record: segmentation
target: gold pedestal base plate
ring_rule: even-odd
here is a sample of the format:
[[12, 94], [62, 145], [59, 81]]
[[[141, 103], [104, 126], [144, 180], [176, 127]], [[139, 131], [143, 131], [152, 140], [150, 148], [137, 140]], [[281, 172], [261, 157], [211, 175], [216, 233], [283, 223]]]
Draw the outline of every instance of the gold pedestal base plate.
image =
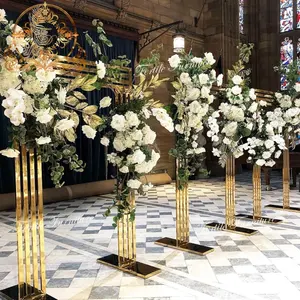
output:
[[156, 244], [167, 247], [173, 248], [179, 250], [184, 251], [195, 254], [200, 255], [206, 255], [214, 251], [214, 249], [210, 247], [200, 245], [191, 243], [187, 243], [179, 245], [177, 245], [177, 240], [172, 238], [165, 237], [156, 241], [155, 244]]
[[283, 222], [283, 220], [271, 218], [265, 217], [255, 217], [252, 215], [243, 214], [239, 214], [235, 216], [238, 218], [243, 218], [248, 219], [254, 221], [258, 223], [265, 223], [274, 224], [278, 224]]
[[32, 300], [57, 300], [57, 299], [49, 295], [42, 294], [41, 292], [35, 289], [31, 286], [29, 284], [28, 289], [34, 292], [30, 295], [25, 296], [27, 297], [22, 298], [20, 297], [19, 292], [19, 287], [20, 286], [16, 285], [9, 288], [0, 291], [0, 299], [7, 300], [17, 300], [21, 299]]
[[300, 207], [292, 207], [284, 208], [283, 205], [269, 205], [265, 206], [266, 208], [275, 209], [287, 211], [293, 212], [297, 212], [300, 213]]
[[237, 226], [233, 228], [226, 228], [226, 225], [222, 223], [214, 222], [207, 224], [206, 227], [216, 229], [214, 230], [219, 230], [231, 232], [239, 234], [241, 234], [249, 236], [256, 234], [259, 231], [251, 229]]
[[156, 275], [161, 272], [161, 270], [155, 267], [139, 262], [135, 262], [130, 265], [126, 267], [120, 267], [119, 264], [119, 260], [118, 255], [112, 254], [96, 260], [98, 261], [96, 262], [104, 264], [117, 269], [121, 271], [126, 272], [139, 277], [146, 279]]

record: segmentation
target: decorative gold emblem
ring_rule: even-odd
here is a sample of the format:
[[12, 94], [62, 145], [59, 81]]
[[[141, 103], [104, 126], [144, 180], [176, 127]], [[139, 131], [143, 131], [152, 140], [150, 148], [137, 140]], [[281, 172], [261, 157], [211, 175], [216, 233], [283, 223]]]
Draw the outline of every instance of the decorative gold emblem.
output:
[[[66, 56], [75, 56], [75, 49], [79, 53], [84, 53], [77, 41], [78, 35], [75, 23], [72, 17], [63, 9], [55, 5], [45, 3], [36, 5], [35, 5], [25, 10], [19, 17], [13, 30], [13, 35], [15, 36], [19, 34], [17, 31], [17, 26], [21, 23], [24, 16], [28, 15], [29, 22], [26, 22], [23, 27], [24, 37], [28, 43], [23, 53], [24, 58], [40, 56], [41, 51], [45, 51], [54, 54], [61, 54], [61, 49], [70, 49]], [[61, 21], [60, 15], [61, 16], [68, 21]]]

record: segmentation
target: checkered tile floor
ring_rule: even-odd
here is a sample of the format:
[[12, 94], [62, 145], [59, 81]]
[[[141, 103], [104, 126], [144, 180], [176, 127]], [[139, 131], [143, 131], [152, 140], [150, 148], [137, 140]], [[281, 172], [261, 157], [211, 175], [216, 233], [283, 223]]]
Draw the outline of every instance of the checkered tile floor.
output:
[[[175, 237], [175, 200], [174, 185], [159, 186], [150, 191], [147, 197], [139, 197], [137, 204], [137, 248], [138, 260], [160, 268], [162, 272], [147, 281], [96, 263], [97, 258], [117, 251], [117, 232], [112, 226], [112, 216], [108, 218], [103, 217], [103, 213], [110, 204], [109, 196], [94, 197], [46, 205], [45, 210], [46, 264], [47, 270], [47, 293], [61, 300], [72, 299], [77, 300], [102, 299], [153, 300], [181, 300], [250, 299], [293, 300], [300, 299], [300, 214], [281, 211], [264, 210], [264, 215], [273, 218], [281, 218], [284, 222], [278, 225], [270, 225], [238, 220], [237, 225], [258, 230], [258, 234], [249, 237], [232, 233], [217, 231], [210, 231], [203, 226], [207, 223], [215, 221], [224, 222], [224, 182], [222, 178], [193, 181], [189, 185], [190, 207], [190, 238], [192, 242], [214, 247], [214, 252], [203, 257], [155, 245], [154, 241], [162, 237]], [[13, 212], [1, 212], [0, 217], [0, 289], [6, 288], [17, 283], [15, 216]], [[252, 213], [252, 200], [251, 173], [247, 172], [236, 177], [236, 213]], [[274, 189], [270, 191], [263, 191], [263, 204], [282, 204], [281, 179], [279, 173], [274, 172], [272, 182]], [[299, 191], [291, 190], [291, 204], [298, 207]]]

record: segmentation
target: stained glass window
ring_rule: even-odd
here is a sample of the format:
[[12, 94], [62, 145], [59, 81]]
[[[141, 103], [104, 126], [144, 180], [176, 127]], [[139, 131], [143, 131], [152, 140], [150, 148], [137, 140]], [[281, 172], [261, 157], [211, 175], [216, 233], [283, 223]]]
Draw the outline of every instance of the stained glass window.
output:
[[[285, 67], [286, 67], [293, 62], [293, 56], [294, 58], [293, 50], [294, 52], [293, 42], [289, 37], [285, 38], [281, 45], [280, 53], [281, 57], [281, 62], [284, 68]], [[287, 85], [287, 81], [285, 76], [283, 75], [281, 75], [281, 89], [285, 89]]]
[[293, 0], [280, 0], [280, 32], [286, 32], [292, 30], [293, 30]]
[[297, 0], [297, 28], [300, 28], [300, 0]]
[[[243, 34], [244, 32], [244, 0], [239, 0], [239, 19], [240, 33]], [[299, 1], [300, 3], [300, 0]]]

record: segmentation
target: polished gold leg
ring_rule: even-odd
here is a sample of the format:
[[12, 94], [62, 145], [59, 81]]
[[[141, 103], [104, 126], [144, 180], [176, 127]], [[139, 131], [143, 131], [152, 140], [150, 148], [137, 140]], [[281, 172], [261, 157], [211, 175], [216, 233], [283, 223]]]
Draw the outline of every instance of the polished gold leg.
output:
[[255, 164], [253, 167], [252, 184], [253, 182], [253, 215], [241, 214], [237, 215], [237, 217], [239, 217], [249, 219], [259, 223], [270, 223], [277, 224], [282, 222], [282, 220], [265, 217], [262, 217], [262, 211], [261, 200], [262, 202], [261, 195], [261, 167]]
[[57, 300], [46, 294], [46, 277], [45, 262], [44, 239], [43, 208], [42, 164], [39, 156], [37, 157], [34, 148], [28, 151], [24, 145], [20, 147], [21, 156], [15, 159], [16, 202], [16, 219], [18, 254], [18, 285], [11, 287], [0, 292], [6, 296], [6, 299], [21, 300], [25, 299], [48, 300]]
[[[97, 262], [116, 268], [120, 270], [146, 279], [160, 273], [160, 269], [142, 263], [136, 261], [136, 228], [135, 221], [130, 221], [130, 215], [126, 213], [123, 218], [118, 221], [118, 255], [112, 254], [102, 258], [98, 258]], [[135, 208], [135, 195], [132, 191], [128, 200], [131, 204], [131, 208]]]
[[[178, 174], [177, 172], [176, 189], [176, 239], [166, 237], [158, 240], [155, 243], [162, 246], [174, 248], [182, 251], [186, 251], [192, 253], [200, 255], [205, 255], [213, 251], [214, 249], [210, 247], [194, 244], [189, 242], [189, 209], [188, 188], [188, 184], [181, 186], [178, 179]], [[184, 167], [185, 161], [181, 161], [177, 160], [175, 165], [178, 173], [179, 168]]]
[[289, 140], [290, 139], [286, 138], [286, 147], [287, 149], [283, 151], [283, 168], [282, 172], [283, 182], [283, 205], [267, 205], [266, 207], [271, 209], [275, 209], [284, 210], [292, 212], [300, 212], [300, 207], [290, 207], [290, 163], [289, 144]]
[[226, 165], [226, 172], [225, 195], [225, 224], [216, 222], [209, 223], [206, 226], [215, 230], [222, 230], [241, 234], [246, 235], [252, 235], [257, 233], [258, 231], [247, 228], [236, 226], [235, 209], [235, 158], [231, 155], [227, 158]]

